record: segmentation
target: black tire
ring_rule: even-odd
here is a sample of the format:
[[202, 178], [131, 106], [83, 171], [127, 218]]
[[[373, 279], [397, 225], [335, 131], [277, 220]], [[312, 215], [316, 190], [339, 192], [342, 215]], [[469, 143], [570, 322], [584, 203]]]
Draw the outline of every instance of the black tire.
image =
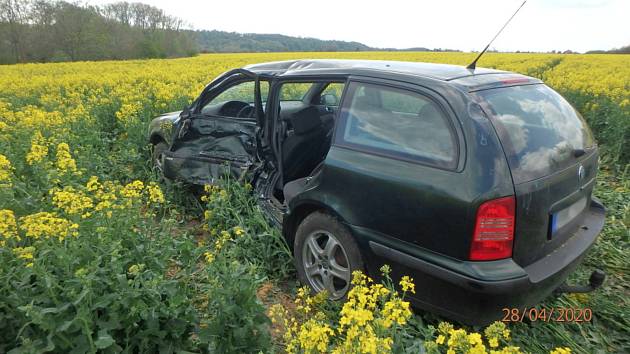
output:
[[314, 212], [306, 217], [297, 228], [294, 245], [294, 255], [300, 281], [309, 286], [315, 293], [324, 290], [328, 290], [330, 298], [334, 300], [345, 298], [351, 286], [352, 272], [358, 270], [364, 270], [363, 263], [360, 251], [349, 230], [341, 222], [331, 215], [320, 212]]
[[163, 153], [168, 150], [168, 146], [165, 141], [161, 141], [153, 145], [152, 156], [152, 165], [155, 171], [157, 171], [163, 179]]

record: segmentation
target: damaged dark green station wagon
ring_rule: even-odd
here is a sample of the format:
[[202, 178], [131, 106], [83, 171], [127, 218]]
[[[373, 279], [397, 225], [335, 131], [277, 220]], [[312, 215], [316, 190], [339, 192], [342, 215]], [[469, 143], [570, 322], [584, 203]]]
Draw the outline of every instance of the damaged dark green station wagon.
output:
[[598, 164], [597, 148], [586, 122], [564, 98], [537, 79], [504, 71], [437, 64], [380, 61], [302, 60], [258, 64], [227, 72], [210, 83], [188, 109], [155, 118], [150, 127], [150, 140], [154, 145], [154, 164], [167, 178], [199, 185], [212, 184], [227, 173], [251, 182], [262, 209], [280, 229], [293, 250], [300, 280], [316, 291], [327, 290], [332, 299], [343, 299], [349, 288], [353, 270], [364, 270], [377, 279], [381, 265], [390, 264], [394, 280], [406, 274], [414, 277], [417, 291], [412, 299], [413, 305], [466, 323], [483, 324], [501, 317], [502, 309], [534, 305], [554, 291], [589, 291], [601, 285], [605, 274], [594, 271], [587, 286], [569, 286], [563, 283], [593, 245], [604, 223], [604, 207], [592, 195]]

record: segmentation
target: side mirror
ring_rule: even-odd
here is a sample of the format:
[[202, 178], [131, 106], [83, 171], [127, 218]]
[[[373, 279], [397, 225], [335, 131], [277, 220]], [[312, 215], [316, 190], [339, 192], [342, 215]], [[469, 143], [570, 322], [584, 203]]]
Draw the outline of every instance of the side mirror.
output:
[[320, 104], [328, 106], [336, 106], [338, 103], [338, 99], [336, 95], [332, 94], [325, 94], [321, 96], [320, 100]]

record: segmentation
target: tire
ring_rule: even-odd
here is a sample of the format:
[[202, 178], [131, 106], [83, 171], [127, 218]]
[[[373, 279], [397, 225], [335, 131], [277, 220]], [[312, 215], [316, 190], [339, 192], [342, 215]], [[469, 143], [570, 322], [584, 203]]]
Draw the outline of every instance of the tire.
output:
[[361, 254], [349, 230], [333, 216], [320, 212], [314, 212], [306, 217], [297, 228], [294, 245], [294, 251], [296, 266], [300, 280], [304, 284], [308, 285], [314, 292], [327, 290], [330, 298], [336, 300], [344, 298], [350, 289], [353, 271], [364, 269]]
[[165, 177], [163, 176], [163, 153], [168, 150], [168, 146], [163, 140], [153, 146], [152, 157], [152, 165], [154, 170], [158, 172], [161, 178]]

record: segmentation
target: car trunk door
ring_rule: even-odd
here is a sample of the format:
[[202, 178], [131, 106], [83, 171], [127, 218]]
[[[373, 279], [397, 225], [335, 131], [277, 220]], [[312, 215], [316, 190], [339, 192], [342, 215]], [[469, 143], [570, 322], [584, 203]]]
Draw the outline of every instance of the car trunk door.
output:
[[513, 258], [519, 265], [526, 266], [545, 256], [565, 243], [581, 225], [583, 215], [589, 208], [597, 170], [598, 155], [594, 150], [589, 156], [562, 170], [550, 175], [531, 181], [515, 185], [516, 202], [517, 206]]
[[581, 225], [585, 214], [589, 209], [598, 166], [598, 153], [590, 130], [580, 115], [562, 96], [543, 84], [537, 84], [489, 89], [478, 92], [484, 109], [489, 115], [498, 135], [509, 164], [514, 186], [516, 201], [516, 219], [513, 250], [513, 259], [522, 266], [526, 266], [549, 254], [565, 243]]
[[[164, 154], [164, 173], [167, 178], [177, 179], [194, 184], [212, 184], [217, 179], [223, 177], [227, 174], [237, 178], [249, 178], [260, 165], [258, 157], [258, 150], [260, 139], [261, 126], [264, 121], [264, 115], [260, 93], [260, 77], [254, 73], [241, 69], [237, 69], [223, 75], [208, 86], [190, 109], [183, 112], [175, 131], [175, 137], [169, 151]], [[201, 106], [225, 88], [224, 84], [228, 85], [235, 80], [240, 80], [244, 78], [255, 79], [255, 118], [237, 118], [207, 115], [201, 113]]]

